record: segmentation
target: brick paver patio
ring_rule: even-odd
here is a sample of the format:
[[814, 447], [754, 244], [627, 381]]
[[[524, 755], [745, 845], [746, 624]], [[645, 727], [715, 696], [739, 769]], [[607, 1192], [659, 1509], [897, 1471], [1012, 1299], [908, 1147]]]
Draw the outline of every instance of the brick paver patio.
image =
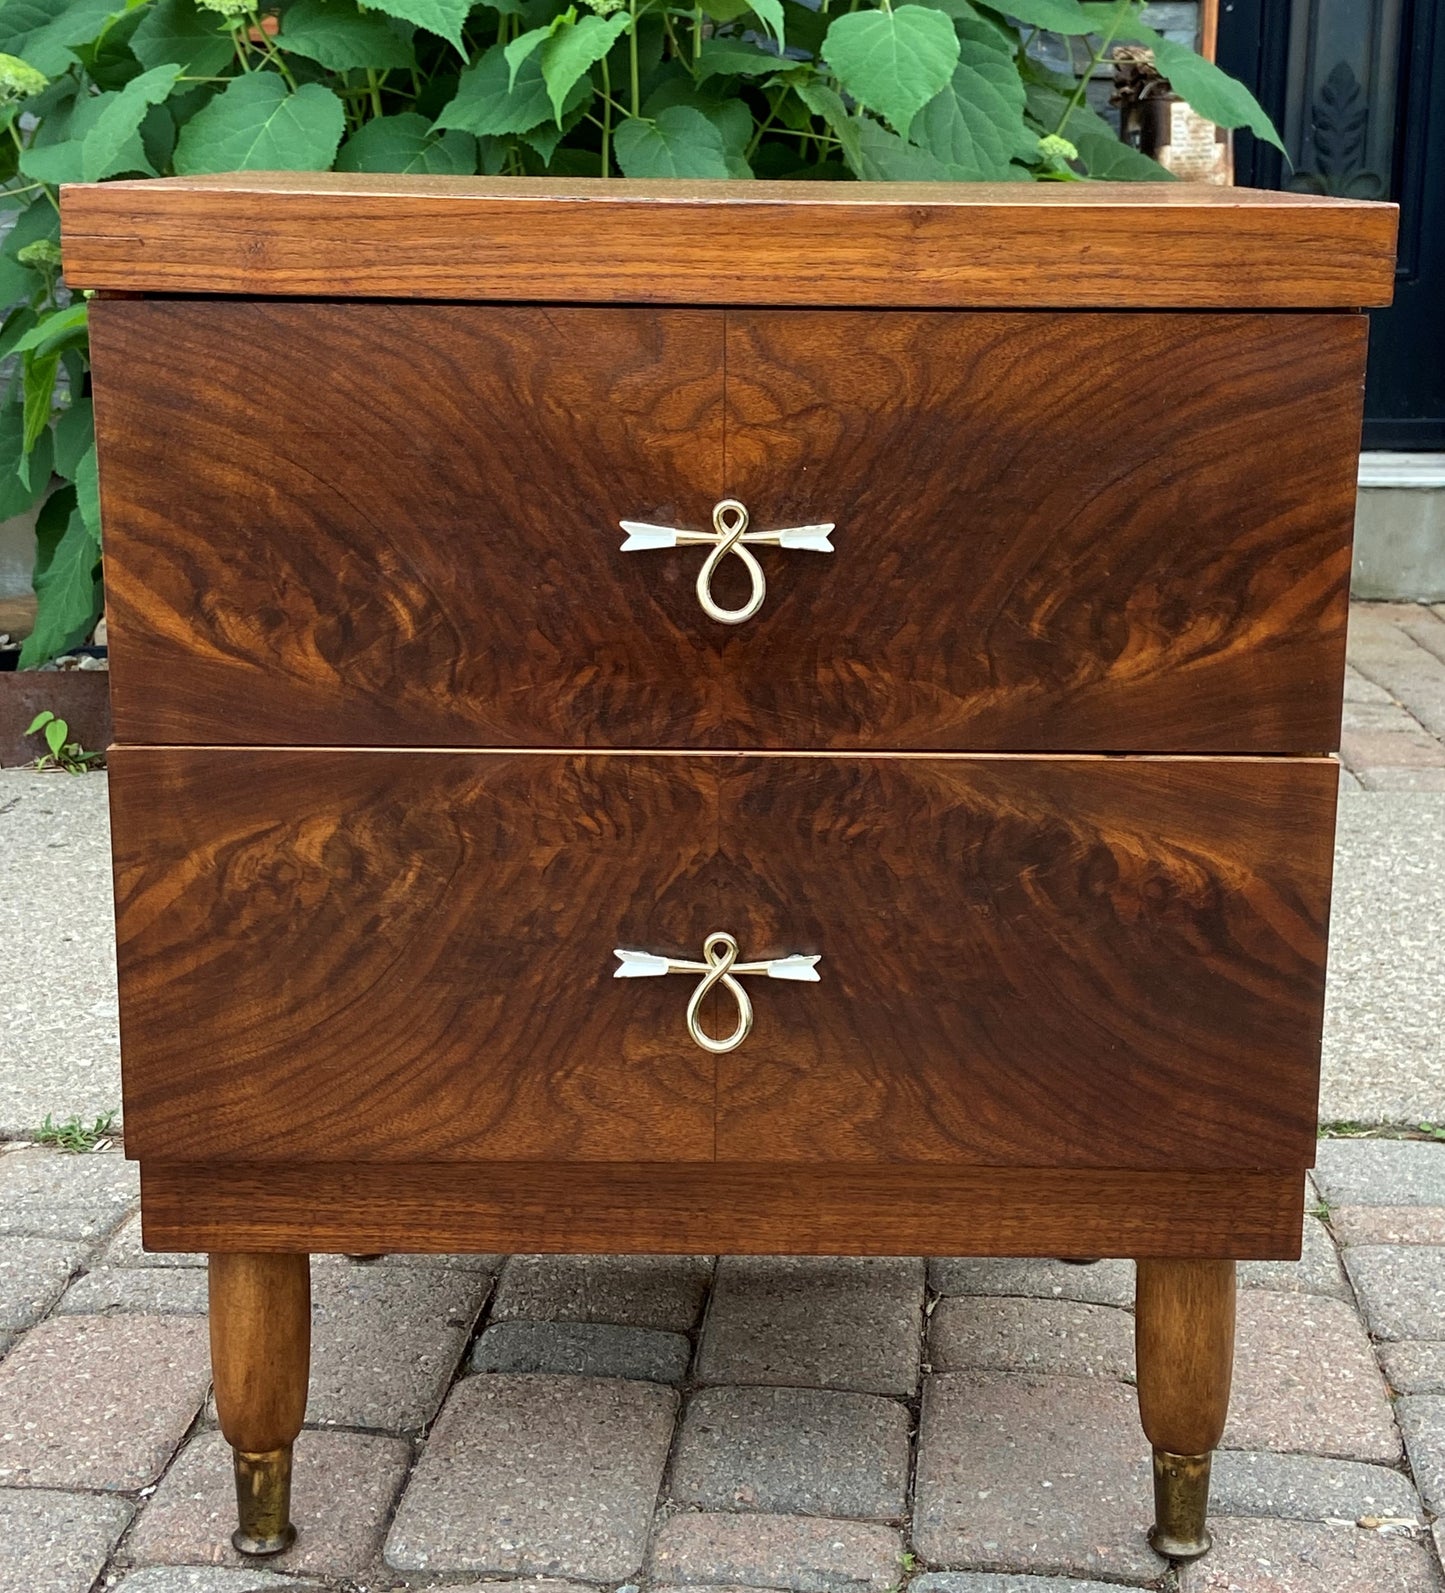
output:
[[[316, 1258], [312, 1399], [297, 1455], [298, 1546], [266, 1567], [244, 1566], [229, 1548], [230, 1470], [208, 1401], [203, 1258], [146, 1256], [139, 1246], [135, 1169], [114, 1149], [74, 1157], [28, 1143], [14, 1124], [0, 1166], [0, 1593], [237, 1593], [324, 1588], [359, 1593], [406, 1587], [561, 1593], [568, 1587], [772, 1589], [814, 1593], [1106, 1593], [1123, 1585], [1176, 1593], [1443, 1593], [1435, 1514], [1445, 1512], [1445, 1144], [1419, 1128], [1445, 1094], [1441, 869], [1445, 794], [1445, 613], [1411, 605], [1370, 605], [1354, 613], [1344, 761], [1359, 789], [1346, 798], [1341, 830], [1353, 851], [1335, 911], [1344, 943], [1332, 1013], [1325, 1116], [1384, 1124], [1385, 1137], [1324, 1139], [1308, 1198], [1302, 1262], [1242, 1266], [1234, 1411], [1216, 1467], [1214, 1553], [1179, 1573], [1147, 1549], [1148, 1453], [1134, 1409], [1130, 1264], [1031, 1261], [464, 1257]], [[91, 961], [66, 961], [107, 911], [94, 883], [97, 776], [45, 784], [47, 897], [68, 907], [56, 923], [19, 916], [27, 882], [0, 896], [8, 986], [29, 992], [0, 1025], [0, 1100], [48, 1099], [57, 1115], [115, 1102], [112, 1027]], [[32, 800], [40, 777], [17, 772], [0, 779], [0, 824]]]

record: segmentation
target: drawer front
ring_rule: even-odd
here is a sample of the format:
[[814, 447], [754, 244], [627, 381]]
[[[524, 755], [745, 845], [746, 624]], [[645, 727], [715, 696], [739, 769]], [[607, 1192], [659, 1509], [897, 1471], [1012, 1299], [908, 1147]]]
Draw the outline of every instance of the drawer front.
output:
[[[1320, 752], [1336, 744], [1365, 330], [1360, 316], [653, 310], [434, 305], [125, 301], [96, 304], [93, 328], [117, 736], [132, 743]], [[830, 557], [818, 543], [656, 546], [653, 532], [622, 553], [619, 520], [721, 536], [743, 525], [727, 497], [747, 508], [746, 535], [832, 524]], [[708, 614], [743, 608], [760, 591], [761, 607], [738, 624]]]
[[[826, 755], [672, 755], [118, 748], [111, 775], [128, 1148], [143, 1158], [174, 1161], [726, 1161], [1148, 1168], [1305, 1166], [1312, 1156], [1335, 776], [1329, 761]], [[742, 963], [818, 956], [817, 983], [739, 972], [755, 1021], [735, 1050], [705, 1050], [689, 1031], [688, 1008], [711, 967], [617, 979], [615, 951], [698, 964], [711, 934], [734, 936]], [[716, 980], [693, 1016], [715, 1045], [738, 1023], [738, 999]]]

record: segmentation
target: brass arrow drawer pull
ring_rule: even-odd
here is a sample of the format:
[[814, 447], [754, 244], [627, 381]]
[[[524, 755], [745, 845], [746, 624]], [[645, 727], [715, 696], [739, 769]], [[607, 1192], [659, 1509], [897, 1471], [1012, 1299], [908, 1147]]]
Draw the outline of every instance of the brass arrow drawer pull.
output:
[[[708, 1052], [721, 1055], [739, 1047], [747, 1037], [754, 1021], [751, 1000], [736, 975], [763, 975], [776, 979], [817, 982], [821, 979], [816, 967], [821, 955], [796, 954], [752, 963], [737, 962], [738, 942], [729, 933], [715, 932], [706, 937], [703, 962], [679, 960], [635, 950], [615, 949], [619, 964], [615, 978], [655, 977], [673, 973], [702, 974], [688, 1004], [685, 1017], [688, 1031], [695, 1043]], [[732, 1033], [723, 1039], [715, 1039], [702, 1028], [699, 1018], [701, 1003], [709, 991], [720, 984], [734, 997], [739, 1018]]]
[[[696, 589], [699, 602], [708, 616], [724, 624], [741, 624], [759, 612], [767, 593], [764, 572], [746, 544], [763, 545], [825, 553], [835, 551], [829, 538], [835, 527], [833, 522], [760, 532], [748, 532], [749, 511], [739, 500], [725, 499], [713, 506], [713, 531], [692, 531], [627, 520], [618, 523], [628, 534], [620, 549], [624, 552], [649, 551], [688, 545], [711, 545], [711, 551], [698, 574]], [[711, 592], [711, 580], [722, 559], [730, 554], [740, 559], [750, 576], [751, 592], [748, 601], [737, 609], [725, 609], [716, 602]]]

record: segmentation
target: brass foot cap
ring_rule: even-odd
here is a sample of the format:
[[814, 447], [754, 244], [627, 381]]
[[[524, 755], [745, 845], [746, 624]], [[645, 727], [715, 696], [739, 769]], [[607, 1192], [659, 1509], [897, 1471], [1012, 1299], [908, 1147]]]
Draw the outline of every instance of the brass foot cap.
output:
[[253, 1536], [238, 1528], [232, 1535], [232, 1544], [240, 1554], [252, 1556], [268, 1556], [278, 1554], [290, 1548], [296, 1542], [297, 1534], [295, 1526], [289, 1523], [279, 1535], [264, 1537]]
[[288, 1445], [274, 1450], [255, 1453], [237, 1450], [233, 1452], [239, 1524], [231, 1540], [239, 1553], [251, 1556], [268, 1556], [282, 1553], [296, 1541], [296, 1531], [290, 1520], [292, 1449]]
[[1149, 1533], [1149, 1542], [1158, 1554], [1174, 1560], [1185, 1561], [1197, 1559], [1210, 1551], [1211, 1539], [1207, 1526], [1207, 1517], [1211, 1454], [1183, 1455], [1156, 1449], [1153, 1456], [1155, 1504], [1155, 1522]]
[[1150, 1529], [1148, 1540], [1151, 1547], [1161, 1556], [1178, 1561], [1189, 1561], [1197, 1559], [1208, 1553], [1212, 1546], [1212, 1538], [1206, 1530], [1199, 1539], [1188, 1539], [1173, 1537], [1156, 1527]]

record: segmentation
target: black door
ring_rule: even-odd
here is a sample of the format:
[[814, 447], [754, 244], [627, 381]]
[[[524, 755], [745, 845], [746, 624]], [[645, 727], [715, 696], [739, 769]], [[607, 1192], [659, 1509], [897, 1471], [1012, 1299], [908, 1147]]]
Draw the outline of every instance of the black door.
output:
[[1424, 451], [1445, 449], [1445, 0], [1223, 0], [1217, 53], [1220, 66], [1253, 86], [1291, 150], [1292, 165], [1245, 131], [1236, 135], [1236, 181], [1256, 187], [1301, 189], [1364, 198], [1395, 199], [1402, 207], [1395, 304], [1372, 314], [1364, 444], [1367, 448]]

